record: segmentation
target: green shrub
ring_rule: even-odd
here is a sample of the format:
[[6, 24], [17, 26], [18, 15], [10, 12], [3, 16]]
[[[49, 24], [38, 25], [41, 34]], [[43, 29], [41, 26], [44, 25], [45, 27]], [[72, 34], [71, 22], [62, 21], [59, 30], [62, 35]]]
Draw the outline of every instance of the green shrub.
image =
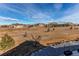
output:
[[0, 44], [0, 49], [2, 50], [11, 48], [15, 43], [14, 39], [10, 36], [7, 34], [5, 34], [2, 38]]

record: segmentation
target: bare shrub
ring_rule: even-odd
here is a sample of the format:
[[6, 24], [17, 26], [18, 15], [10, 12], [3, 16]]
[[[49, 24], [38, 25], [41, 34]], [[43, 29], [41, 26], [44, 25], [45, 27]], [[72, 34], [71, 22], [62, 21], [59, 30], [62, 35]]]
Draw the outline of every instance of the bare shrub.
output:
[[27, 33], [26, 31], [23, 35], [23, 37], [27, 37]]
[[49, 32], [51, 30], [48, 28], [43, 31], [45, 32]]
[[35, 41], [39, 41], [41, 38], [41, 36], [39, 35], [35, 35], [31, 34], [32, 39]]
[[72, 27], [71, 25], [70, 30], [74, 28]]

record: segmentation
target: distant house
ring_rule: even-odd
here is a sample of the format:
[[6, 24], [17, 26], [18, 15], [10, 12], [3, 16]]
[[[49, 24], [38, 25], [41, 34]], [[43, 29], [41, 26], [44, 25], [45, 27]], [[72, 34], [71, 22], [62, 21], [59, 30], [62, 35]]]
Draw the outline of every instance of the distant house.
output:
[[44, 23], [40, 23], [38, 24], [40, 27], [44, 27], [46, 25]]
[[16, 23], [18, 24], [12, 24], [11, 26], [14, 28], [24, 28], [26, 26], [24, 24], [20, 24]]
[[23, 28], [25, 26], [21, 25], [16, 25], [18, 26], [14, 26], [14, 28]]

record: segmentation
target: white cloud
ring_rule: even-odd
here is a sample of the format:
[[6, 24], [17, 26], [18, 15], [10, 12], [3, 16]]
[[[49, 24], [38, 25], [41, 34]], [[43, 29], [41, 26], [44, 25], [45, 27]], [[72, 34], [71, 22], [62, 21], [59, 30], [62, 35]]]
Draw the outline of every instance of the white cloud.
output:
[[66, 16], [65, 16], [57, 20], [60, 22], [60, 21], [63, 22], [68, 22], [79, 23], [79, 12], [77, 12], [70, 15]]
[[23, 14], [23, 12], [16, 9], [8, 6], [7, 4], [1, 3], [0, 6], [0, 8], [6, 9], [10, 11], [17, 12], [15, 13]]
[[76, 12], [79, 12], [79, 4], [75, 4], [74, 6], [69, 8], [63, 12], [63, 15], [68, 15], [69, 14], [70, 15]]
[[18, 22], [20, 20], [12, 18], [8, 17], [6, 17], [0, 16], [0, 21], [13, 21]]
[[55, 2], [54, 7], [56, 10], [60, 10], [62, 8], [63, 4], [61, 3], [56, 3]]
[[32, 15], [32, 21], [38, 23], [44, 23], [53, 22], [54, 20], [50, 15], [43, 13], [39, 12], [39, 13]]
[[49, 18], [51, 17], [43, 13], [38, 13], [34, 15], [33, 14], [32, 18], [36, 19], [40, 19]]

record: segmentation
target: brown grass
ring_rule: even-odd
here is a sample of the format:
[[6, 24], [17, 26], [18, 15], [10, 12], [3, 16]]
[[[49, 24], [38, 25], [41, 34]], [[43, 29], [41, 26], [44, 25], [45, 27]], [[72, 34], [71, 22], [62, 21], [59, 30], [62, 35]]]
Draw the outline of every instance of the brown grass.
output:
[[[13, 29], [7, 30], [9, 29], [0, 30], [0, 37], [1, 37], [6, 33], [12, 37], [15, 41], [15, 46], [14, 45], [11, 49], [15, 47], [24, 42], [27, 40], [33, 40], [32, 36], [31, 35], [31, 34], [35, 37], [33, 38], [38, 37], [40, 36], [41, 38], [39, 41], [41, 44], [46, 45], [49, 43], [53, 43], [57, 42], [66, 41], [76, 40], [76, 38], [79, 38], [79, 29], [73, 29], [71, 31], [70, 27], [55, 27], [55, 30], [54, 31], [50, 31], [46, 32], [43, 30], [46, 30], [46, 27], [40, 27], [38, 26], [36, 27], [32, 28], [34, 27], [28, 28], [23, 28], [17, 29]], [[27, 36], [25, 37], [23, 36], [25, 32], [27, 32]], [[4, 51], [0, 51], [0, 55], [1, 54], [7, 51], [8, 50]], [[51, 29], [53, 30], [53, 26]], [[78, 28], [79, 28], [79, 26], [77, 26]], [[9, 48], [9, 50], [10, 50], [10, 49]]]

